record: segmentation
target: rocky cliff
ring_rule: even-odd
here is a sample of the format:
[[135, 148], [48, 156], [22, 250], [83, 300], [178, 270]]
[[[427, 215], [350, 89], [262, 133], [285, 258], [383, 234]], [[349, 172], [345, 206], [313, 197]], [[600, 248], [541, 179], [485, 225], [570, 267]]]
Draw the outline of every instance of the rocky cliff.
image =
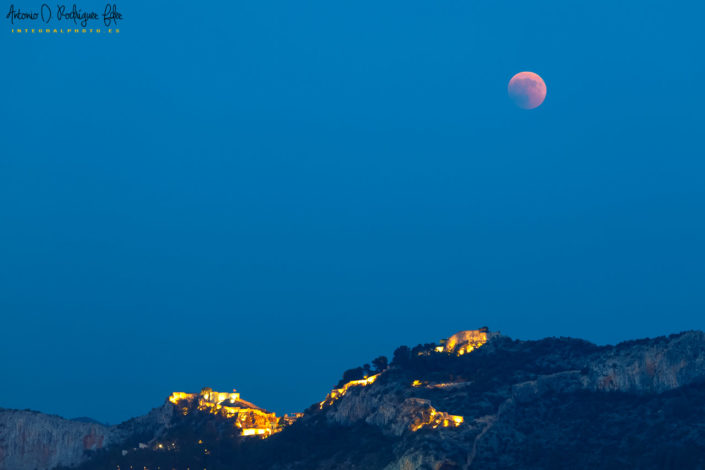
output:
[[[634, 454], [640, 453], [639, 462], [645, 468], [664, 468], [663, 459], [695, 459], [705, 469], [705, 398], [702, 394], [705, 377], [705, 333], [687, 332], [669, 337], [627, 342], [613, 347], [599, 347], [583, 341], [564, 338], [525, 342], [498, 337], [466, 357], [419, 354], [400, 361], [371, 386], [353, 390], [324, 412], [326, 421], [334, 425], [353, 426], [362, 422], [379, 428], [381, 432], [400, 439], [385, 470], [463, 468], [562, 468], [572, 455], [581, 455], [579, 451], [565, 452], [577, 442], [594, 441], [596, 451], [602, 446], [620, 446], [624, 450], [615, 457], [626, 468], [634, 468]], [[461, 426], [431, 426], [428, 409], [464, 418]], [[588, 468], [587, 461], [605, 469], [604, 454], [570, 463], [578, 468]], [[679, 429], [677, 433], [644, 435], [644, 431], [656, 427]], [[683, 413], [677, 417], [664, 415], [663, 406], [672, 407], [676, 403]], [[632, 444], [619, 437], [620, 430], [633, 429]], [[575, 415], [555, 415], [558, 409], [574, 411]], [[580, 408], [593, 410], [587, 417]], [[683, 396], [701, 397], [683, 401]]]
[[108, 426], [86, 420], [70, 420], [33, 411], [24, 411], [0, 409], [0, 470], [36, 470], [51, 469], [58, 466], [70, 467], [78, 465], [96, 455], [99, 451], [111, 447], [120, 447], [133, 440], [148, 439], [167, 431], [174, 410], [172, 406], [166, 404], [144, 416], [135, 418], [116, 426]]
[[28, 470], [52, 468], [58, 465], [74, 465], [83, 461], [88, 453], [116, 443], [119, 435], [114, 428], [92, 423], [74, 421], [30, 411], [0, 410], [0, 470]]
[[[572, 338], [549, 338], [538, 341], [518, 341], [483, 330], [454, 334], [449, 340], [397, 350], [389, 367], [337, 386], [308, 409], [302, 417], [266, 439], [242, 437], [242, 430], [229, 421], [227, 413], [213, 413], [201, 405], [186, 409], [180, 400], [116, 427], [71, 422], [34, 413], [5, 411], [0, 414], [0, 469], [19, 470], [76, 464], [89, 457], [79, 468], [181, 468], [289, 470], [315, 470], [350, 469], [393, 470], [621, 468], [658, 469], [705, 469], [705, 334], [697, 331], [603, 347]], [[148, 449], [135, 449], [138, 441], [149, 442]]]

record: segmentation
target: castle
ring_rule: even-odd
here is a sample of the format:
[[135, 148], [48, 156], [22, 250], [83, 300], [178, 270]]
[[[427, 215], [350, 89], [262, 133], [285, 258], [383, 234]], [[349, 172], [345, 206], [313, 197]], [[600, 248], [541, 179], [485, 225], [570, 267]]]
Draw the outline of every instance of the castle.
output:
[[490, 332], [488, 327], [483, 327], [477, 330], [467, 330], [458, 332], [449, 338], [440, 340], [440, 345], [434, 349], [438, 352], [454, 353], [460, 356], [470, 352], [482, 346], [491, 339], [501, 334], [498, 332]]
[[[195, 409], [224, 417], [233, 422], [233, 426], [240, 429], [241, 436], [254, 436], [267, 437], [280, 431], [302, 417], [302, 412], [280, 417], [242, 399], [239, 392], [217, 392], [207, 386], [198, 393], [173, 392], [168, 401], [176, 406], [183, 415], [187, 415]], [[435, 347], [435, 351], [461, 356], [479, 348], [495, 337], [499, 336], [499, 332], [490, 332], [486, 326], [477, 330], [467, 330], [459, 332], [446, 339], [440, 340], [439, 345]], [[320, 409], [330, 406], [347, 393], [350, 388], [369, 386], [382, 374], [378, 373], [359, 380], [353, 380], [331, 391], [319, 405]], [[462, 422], [462, 418], [433, 410], [424, 420], [417, 423], [419, 428], [424, 426], [437, 427], [459, 426]], [[414, 381], [413, 386], [421, 386], [421, 381]], [[430, 350], [419, 354], [428, 354]]]
[[217, 392], [206, 386], [199, 394], [192, 393], [176, 392], [169, 397], [169, 401], [177, 407], [183, 415], [187, 415], [194, 407], [198, 410], [221, 416], [233, 422], [234, 427], [239, 428], [242, 436], [254, 436], [267, 437], [282, 430], [282, 428], [292, 423], [302, 415], [298, 413], [291, 416], [287, 415], [283, 418], [277, 417], [275, 413], [267, 411], [251, 403], [241, 399], [239, 394], [234, 389], [232, 393]]

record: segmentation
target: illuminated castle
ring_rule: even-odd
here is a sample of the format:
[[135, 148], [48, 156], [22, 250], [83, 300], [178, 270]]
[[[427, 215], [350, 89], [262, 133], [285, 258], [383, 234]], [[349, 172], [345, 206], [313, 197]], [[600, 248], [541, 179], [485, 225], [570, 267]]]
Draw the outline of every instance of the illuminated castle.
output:
[[187, 415], [195, 406], [198, 410], [221, 416], [232, 421], [234, 426], [240, 429], [242, 436], [254, 436], [267, 437], [282, 430], [283, 426], [293, 423], [301, 414], [281, 418], [277, 417], [275, 413], [267, 411], [241, 399], [239, 394], [234, 389], [232, 393], [215, 392], [210, 388], [203, 388], [199, 394], [192, 393], [176, 392], [169, 397], [169, 401], [178, 407], [182, 414]]
[[[241, 436], [258, 436], [266, 438], [292, 424], [304, 414], [298, 413], [277, 417], [275, 413], [267, 411], [251, 403], [241, 399], [240, 394], [234, 390], [230, 393], [217, 392], [207, 387], [196, 393], [175, 392], [168, 399], [184, 416], [195, 410], [220, 416], [233, 422], [233, 426], [239, 429]], [[453, 354], [460, 356], [471, 352], [481, 347], [494, 337], [499, 336], [499, 332], [491, 332], [485, 327], [477, 330], [461, 331], [446, 339], [441, 340], [439, 346], [435, 347], [435, 352]], [[425, 427], [456, 427], [462, 424], [463, 418], [429, 408], [411, 427], [413, 431]], [[358, 380], [354, 380], [332, 390], [319, 405], [320, 410], [331, 406], [352, 388], [365, 387], [374, 383], [382, 373], [378, 373]], [[417, 387], [424, 385], [430, 388], [443, 388], [453, 384], [430, 384], [416, 380], [411, 385]], [[431, 349], [418, 354], [428, 355]]]
[[477, 330], [468, 330], [459, 332], [447, 339], [442, 339], [439, 346], [434, 349], [438, 352], [453, 353], [459, 355], [463, 355], [472, 351], [482, 346], [494, 337], [499, 336], [500, 332], [490, 332], [486, 326]]

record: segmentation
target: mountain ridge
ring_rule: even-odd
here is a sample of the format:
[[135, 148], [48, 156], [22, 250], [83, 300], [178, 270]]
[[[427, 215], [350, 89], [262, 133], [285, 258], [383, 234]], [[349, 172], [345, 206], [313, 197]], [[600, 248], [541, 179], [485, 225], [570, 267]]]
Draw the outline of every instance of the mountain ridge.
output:
[[[689, 437], [666, 442], [688, 457], [705, 449], [705, 431], [687, 420], [705, 411], [697, 407], [699, 390], [705, 386], [705, 333], [695, 330], [649, 339], [632, 340], [602, 347], [581, 339], [556, 337], [539, 340], [516, 340], [482, 329], [464, 331], [438, 343], [398, 348], [390, 365], [384, 370], [347, 382], [343, 388], [335, 388], [320, 402], [312, 404], [303, 415], [267, 424], [273, 426], [267, 440], [245, 437], [232, 419], [244, 411], [233, 411], [227, 402], [205, 405], [199, 400], [179, 405], [168, 400], [144, 416], [107, 428], [94, 423], [75, 423], [85, 427], [74, 430], [70, 456], [66, 450], [52, 454], [49, 446], [27, 444], [25, 454], [18, 454], [17, 437], [8, 432], [7, 410], [0, 410], [0, 470], [50, 469], [50, 464], [86, 468], [113, 468], [117, 465], [177, 465], [173, 468], [207, 464], [209, 469], [227, 468], [282, 469], [378, 468], [387, 470], [473, 468], [561, 468], [561, 452], [551, 447], [565, 439], [560, 432], [581, 434], [583, 427], [596, 427], [592, 436], [610, 436], [610, 431], [584, 417], [582, 425], [575, 425], [565, 409], [580, 417], [580, 407], [590, 408], [597, 399], [616, 411], [603, 419], [630, 430], [632, 423], [619, 421], [619, 410], [636, 421], [652, 420], [662, 426], [657, 408], [662, 401], [667, 409], [685, 409], [687, 413], [676, 414]], [[538, 435], [524, 425], [537, 420], [536, 428], [557, 429], [553, 436]], [[611, 442], [610, 446], [627, 445], [626, 455], [637, 445]], [[644, 451], [646, 455], [661, 450], [664, 444]], [[685, 403], [678, 394], [695, 398]], [[534, 417], [524, 416], [529, 408], [535, 411]], [[52, 422], [47, 425], [63, 429], [61, 423]], [[452, 340], [461, 334], [465, 342]], [[209, 437], [198, 440], [197, 432]], [[705, 465], [697, 458], [694, 465]], [[655, 468], [642, 463], [640, 468]]]

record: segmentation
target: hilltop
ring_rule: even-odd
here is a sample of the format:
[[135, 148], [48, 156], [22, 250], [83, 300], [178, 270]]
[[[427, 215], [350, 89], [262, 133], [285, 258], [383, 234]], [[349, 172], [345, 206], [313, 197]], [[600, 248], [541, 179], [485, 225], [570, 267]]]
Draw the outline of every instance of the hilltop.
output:
[[[51, 464], [76, 465], [81, 469], [168, 468], [330, 470], [334, 469], [435, 470], [486, 468], [506, 469], [613, 468], [705, 468], [705, 334], [696, 330], [659, 338], [631, 341], [612, 346], [599, 346], [580, 339], [551, 338], [535, 341], [515, 340], [484, 328], [460, 332], [437, 343], [397, 348], [391, 361], [378, 357], [372, 364], [344, 372], [342, 381], [302, 413], [280, 417], [241, 398], [237, 392], [216, 392], [206, 387], [199, 393], [176, 392], [148, 415], [114, 426], [76, 422], [34, 413], [3, 410], [0, 414], [0, 470], [49, 469]], [[59, 434], [72, 443], [59, 451], [56, 441], [26, 438]]]

